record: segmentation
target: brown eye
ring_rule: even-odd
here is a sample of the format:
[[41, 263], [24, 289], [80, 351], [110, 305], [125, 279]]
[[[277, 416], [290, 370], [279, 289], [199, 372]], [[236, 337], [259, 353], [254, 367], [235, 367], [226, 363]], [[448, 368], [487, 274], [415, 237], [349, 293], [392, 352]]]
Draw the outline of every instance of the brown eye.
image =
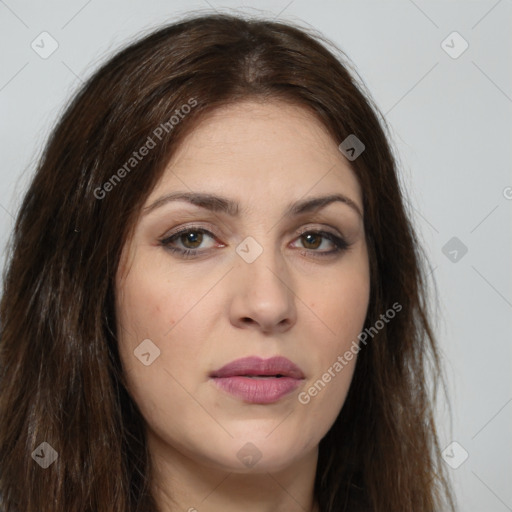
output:
[[197, 256], [213, 247], [211, 243], [209, 247], [201, 247], [206, 239], [210, 238], [215, 241], [215, 236], [210, 232], [202, 228], [188, 227], [173, 234], [160, 241], [160, 245], [164, 246], [166, 250], [168, 250], [181, 256], [189, 258]]
[[[317, 231], [312, 230], [308, 231], [304, 231], [299, 237], [302, 247], [316, 256], [331, 256], [344, 251], [351, 245], [344, 240], [344, 239], [332, 233], [324, 231]], [[324, 243], [333, 247], [331, 250], [319, 250]]]
[[302, 237], [301, 237], [305, 242], [306, 247], [304, 248], [311, 249], [316, 249], [320, 246], [322, 241], [322, 237], [314, 233], [309, 233], [302, 235]]
[[199, 247], [203, 239], [203, 233], [199, 231], [188, 231], [184, 234], [181, 234], [179, 238], [182, 244], [187, 248], [195, 249]]

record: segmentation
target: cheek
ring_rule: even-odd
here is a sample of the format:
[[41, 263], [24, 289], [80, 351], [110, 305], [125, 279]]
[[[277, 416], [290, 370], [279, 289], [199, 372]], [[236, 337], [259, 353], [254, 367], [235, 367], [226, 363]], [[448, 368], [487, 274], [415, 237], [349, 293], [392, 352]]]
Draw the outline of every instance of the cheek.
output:
[[[164, 257], [147, 256], [142, 251], [137, 260], [123, 280], [118, 282], [119, 298], [116, 305], [119, 324], [130, 339], [131, 343], [139, 342], [146, 338], [154, 339], [155, 343], [163, 343], [168, 336], [173, 336], [173, 330], [176, 325], [181, 322], [198, 303], [206, 285], [198, 282], [197, 278], [191, 277], [183, 273], [170, 272], [168, 263]], [[147, 260], [152, 264], [144, 264]]]
[[367, 312], [370, 295], [370, 279], [367, 253], [364, 246], [360, 249], [352, 252], [337, 272], [326, 276], [320, 286], [314, 286], [315, 294], [309, 302], [310, 309], [316, 316], [319, 328], [324, 335], [320, 337], [324, 342], [321, 351], [332, 356], [334, 352], [341, 350], [357, 336], [363, 327]]
[[[119, 352], [127, 380], [134, 395], [157, 393], [162, 389], [169, 389], [172, 385], [174, 377], [189, 389], [193, 386], [191, 379], [197, 369], [197, 356], [205, 350], [204, 340], [208, 338], [209, 324], [207, 319], [212, 318], [212, 302], [207, 292], [218, 277], [214, 275], [199, 282], [195, 274], [169, 272], [168, 267], [161, 265], [157, 258], [151, 266], [143, 265], [142, 257], [139, 262], [135, 262], [125, 279], [118, 283], [119, 298], [116, 303], [119, 335]], [[145, 366], [137, 356], [141, 343], [147, 343], [148, 338], [154, 346], [158, 356], [150, 366]], [[149, 344], [150, 353], [153, 347]]]
[[358, 336], [363, 329], [370, 297], [370, 280], [366, 252], [362, 251], [354, 254], [351, 260], [337, 273], [336, 278], [325, 282], [321, 288], [316, 288], [316, 295], [308, 305], [317, 318], [317, 336], [311, 337], [308, 349], [314, 370], [299, 398], [299, 402], [314, 414], [318, 414], [328, 424], [334, 421], [343, 404], [352, 380], [358, 353]]
[[[198, 414], [184, 389], [193, 389], [187, 380], [193, 373], [190, 368], [194, 363], [198, 348], [195, 341], [204, 337], [193, 335], [194, 326], [187, 324], [188, 312], [197, 301], [195, 293], [185, 293], [179, 286], [178, 279], [160, 272], [156, 266], [152, 269], [133, 266], [124, 280], [118, 284], [119, 298], [116, 304], [119, 336], [118, 343], [120, 357], [128, 391], [146, 419], [151, 424], [159, 421], [166, 425], [175, 425], [176, 421], [170, 409], [166, 408], [164, 404], [176, 404], [181, 410]], [[145, 353], [149, 353], [148, 360], [144, 361]]]
[[322, 329], [327, 335], [313, 337], [308, 348], [309, 358], [313, 372], [309, 375], [306, 383], [297, 397], [298, 401], [310, 417], [321, 418], [320, 422], [310, 425], [314, 429], [311, 433], [312, 439], [315, 434], [315, 429], [322, 429], [322, 437], [332, 425], [342, 408], [352, 381], [358, 354], [358, 336], [363, 328], [367, 310], [368, 300], [368, 294], [364, 292], [364, 287], [360, 288], [348, 286], [345, 291], [353, 291], [348, 296], [341, 294], [339, 287], [333, 293], [333, 298], [339, 299], [335, 302], [335, 307], [324, 306], [318, 313], [322, 318], [327, 326]]

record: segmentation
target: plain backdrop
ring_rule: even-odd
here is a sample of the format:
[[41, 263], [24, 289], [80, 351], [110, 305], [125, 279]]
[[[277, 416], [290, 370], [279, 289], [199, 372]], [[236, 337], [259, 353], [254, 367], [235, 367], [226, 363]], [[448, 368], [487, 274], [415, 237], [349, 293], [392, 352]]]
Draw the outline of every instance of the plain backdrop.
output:
[[[439, 404], [440, 439], [462, 512], [512, 512], [512, 384], [512, 321], [511, 236], [512, 186], [511, 159], [512, 122], [512, 1], [363, 1], [295, 0], [255, 1], [112, 1], [84, 0], [32, 2], [0, 0], [0, 131], [1, 162], [0, 169], [0, 264], [4, 264], [6, 244], [18, 206], [45, 141], [65, 103], [82, 83], [110, 54], [137, 36], [192, 10], [253, 13], [314, 28], [333, 41], [351, 59], [390, 126], [395, 150], [400, 160], [400, 175], [408, 194], [413, 218], [430, 260], [430, 279], [436, 283], [442, 314], [435, 327], [444, 357], [453, 418], [451, 425], [444, 401]], [[42, 45], [48, 51], [58, 44], [52, 55], [41, 57]]]

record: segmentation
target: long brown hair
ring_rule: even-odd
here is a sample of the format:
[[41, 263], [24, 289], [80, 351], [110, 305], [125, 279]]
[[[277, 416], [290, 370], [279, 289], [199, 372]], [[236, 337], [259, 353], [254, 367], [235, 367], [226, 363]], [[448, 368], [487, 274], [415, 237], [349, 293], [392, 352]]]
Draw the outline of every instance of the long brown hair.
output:
[[[371, 328], [395, 302], [403, 309], [361, 349], [348, 397], [333, 427], [320, 443], [315, 490], [322, 512], [366, 510], [385, 512], [453, 510], [453, 501], [439, 452], [429, 380], [442, 377], [427, 297], [424, 257], [407, 212], [384, 120], [345, 54], [313, 31], [278, 22], [218, 14], [191, 16], [143, 37], [111, 58], [80, 89], [54, 129], [20, 209], [10, 243], [0, 310], [0, 499], [2, 512], [143, 512], [158, 510], [151, 494], [151, 471], [142, 416], [125, 388], [117, 347], [114, 283], [121, 250], [130, 235], [142, 206], [181, 140], [211, 110], [251, 97], [279, 99], [303, 106], [319, 117], [338, 144], [352, 133], [365, 144], [365, 151], [350, 163], [362, 186], [365, 226], [371, 269], [371, 297], [364, 328]], [[45, 470], [35, 460], [52, 453], [45, 441], [56, 451], [57, 459]], [[147, 144], [150, 136], [155, 143], [143, 158], [132, 161], [135, 151]]]

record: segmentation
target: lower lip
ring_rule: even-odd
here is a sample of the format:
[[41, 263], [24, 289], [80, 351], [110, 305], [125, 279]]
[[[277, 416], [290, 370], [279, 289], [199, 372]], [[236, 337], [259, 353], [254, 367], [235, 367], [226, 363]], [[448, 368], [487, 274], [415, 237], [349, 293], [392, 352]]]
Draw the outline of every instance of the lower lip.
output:
[[241, 376], [234, 376], [230, 377], [214, 378], [214, 382], [222, 389], [227, 392], [250, 403], [267, 404], [276, 402], [296, 389], [301, 383], [300, 379], [288, 377], [253, 378]]

